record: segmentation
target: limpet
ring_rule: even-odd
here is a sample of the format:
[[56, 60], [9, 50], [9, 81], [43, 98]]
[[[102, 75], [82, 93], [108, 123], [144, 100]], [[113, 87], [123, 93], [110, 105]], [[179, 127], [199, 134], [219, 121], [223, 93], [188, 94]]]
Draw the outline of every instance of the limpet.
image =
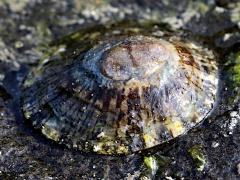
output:
[[85, 152], [95, 152], [101, 154], [129, 154], [141, 151], [161, 144], [185, 133], [205, 118], [212, 109], [216, 100], [218, 84], [218, 67], [213, 52], [195, 42], [182, 41], [183, 38], [176, 36], [155, 36], [153, 32], [145, 33], [138, 32], [134, 34], [119, 35], [115, 34], [110, 38], [103, 38], [88, 50], [80, 53], [77, 57], [63, 60], [53, 61], [41, 66], [38, 75], [29, 75], [24, 82], [32, 82], [23, 84], [22, 107], [26, 119], [30, 120], [35, 128], [40, 130], [47, 138]]

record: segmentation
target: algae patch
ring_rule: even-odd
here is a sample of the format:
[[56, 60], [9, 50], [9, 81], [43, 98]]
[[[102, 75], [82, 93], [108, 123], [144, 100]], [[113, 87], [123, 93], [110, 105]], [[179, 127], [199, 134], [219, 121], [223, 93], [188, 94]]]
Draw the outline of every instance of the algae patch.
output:
[[204, 154], [204, 151], [202, 146], [200, 145], [195, 145], [188, 150], [188, 151], [190, 154], [193, 160], [198, 171], [203, 171], [204, 167], [205, 167], [207, 162], [206, 157]]
[[144, 166], [145, 166], [147, 170], [148, 171], [143, 174], [142, 173], [142, 177], [154, 177], [158, 175], [156, 174], [161, 174], [163, 170], [167, 167], [170, 161], [169, 157], [167, 157], [160, 155], [152, 155], [150, 156], [145, 156], [144, 159]]
[[235, 87], [239, 87], [240, 85], [240, 51], [239, 51], [235, 53], [230, 53], [230, 54], [227, 58], [227, 62], [225, 64], [226, 69], [229, 73], [231, 82], [233, 82]]

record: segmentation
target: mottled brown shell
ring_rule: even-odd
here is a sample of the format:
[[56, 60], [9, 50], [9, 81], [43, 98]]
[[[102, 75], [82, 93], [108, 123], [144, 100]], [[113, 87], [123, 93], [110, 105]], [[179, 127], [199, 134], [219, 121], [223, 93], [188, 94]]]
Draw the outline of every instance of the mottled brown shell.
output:
[[154, 37], [137, 35], [103, 42], [85, 53], [67, 63], [53, 62], [42, 67], [41, 73], [30, 86], [25, 86], [23, 98], [23, 109], [26, 118], [31, 120], [36, 128], [40, 129], [44, 135], [60, 143], [85, 151], [92, 151], [102, 154], [127, 154], [153, 147], [178, 136], [186, 132], [207, 116], [215, 101], [218, 81], [216, 63], [213, 59], [213, 55], [194, 43], [184, 43], [170, 39], [166, 40]]

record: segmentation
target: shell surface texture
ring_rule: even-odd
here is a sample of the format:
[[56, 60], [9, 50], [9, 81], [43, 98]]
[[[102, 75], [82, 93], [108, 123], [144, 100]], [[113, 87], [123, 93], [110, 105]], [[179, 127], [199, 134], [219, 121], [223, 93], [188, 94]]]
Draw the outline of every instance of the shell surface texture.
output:
[[23, 86], [24, 90], [22, 97], [22, 108], [26, 119], [27, 119], [48, 138], [60, 143], [80, 150], [84, 152], [93, 152], [112, 155], [119, 154], [130, 154], [159, 145], [185, 133], [205, 118], [213, 108], [216, 98], [218, 83], [218, 73], [217, 66], [213, 52], [192, 41], [185, 41], [181, 36], [159, 33], [161, 29], [155, 27], [149, 32], [140, 27], [130, 28], [131, 33], [122, 30], [117, 31], [109, 28], [107, 33], [101, 33], [93, 45], [88, 44], [89, 48], [85, 49], [73, 58], [64, 58], [60, 60], [51, 61], [39, 67], [37, 75], [33, 73], [27, 77]]

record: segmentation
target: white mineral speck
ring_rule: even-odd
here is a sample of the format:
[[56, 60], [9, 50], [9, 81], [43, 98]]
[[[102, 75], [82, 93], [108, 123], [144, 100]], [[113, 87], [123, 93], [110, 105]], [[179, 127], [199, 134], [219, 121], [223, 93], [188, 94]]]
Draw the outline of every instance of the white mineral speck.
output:
[[77, 144], [73, 144], [73, 147], [76, 148], [78, 147]]
[[231, 120], [230, 118], [230, 123], [228, 125], [229, 131], [230, 129], [229, 134], [231, 134], [233, 133], [233, 131], [237, 125], [237, 124], [240, 120], [240, 116], [237, 111], [232, 111], [230, 114]]
[[230, 35], [232, 34], [228, 33], [224, 35], [223, 40], [226, 41], [232, 36]]
[[170, 176], [168, 176], [164, 178], [168, 179], [166, 180], [175, 180]]
[[106, 135], [104, 134], [106, 133], [102, 132], [98, 134], [97, 137], [98, 138], [104, 137]]
[[26, 108], [28, 108], [32, 105], [29, 103], [28, 103], [26, 104]]
[[219, 145], [219, 143], [214, 141], [214, 143], [213, 141], [211, 146], [214, 148], [218, 147]]
[[133, 110], [133, 111], [130, 112], [132, 118], [136, 117], [137, 113], [137, 112]]
[[0, 81], [2, 81], [5, 77], [5, 75], [4, 74], [0, 74]]
[[94, 145], [93, 150], [95, 152], [97, 152], [101, 150], [101, 147], [98, 145]]
[[15, 48], [20, 48], [24, 46], [23, 42], [19, 41], [18, 41], [16, 42], [15, 43]]
[[237, 116], [238, 112], [237, 114], [237, 111], [232, 111], [230, 114], [231, 117], [233, 117]]
[[237, 171], [240, 176], [240, 163], [238, 163], [237, 167]]
[[78, 22], [78, 24], [82, 24], [86, 21], [83, 19], [79, 19]]
[[219, 13], [223, 13], [225, 10], [225, 9], [221, 7], [217, 7], [216, 6], [215, 11]]
[[65, 52], [66, 50], [66, 48], [64, 47], [60, 47], [58, 50], [58, 52]]

